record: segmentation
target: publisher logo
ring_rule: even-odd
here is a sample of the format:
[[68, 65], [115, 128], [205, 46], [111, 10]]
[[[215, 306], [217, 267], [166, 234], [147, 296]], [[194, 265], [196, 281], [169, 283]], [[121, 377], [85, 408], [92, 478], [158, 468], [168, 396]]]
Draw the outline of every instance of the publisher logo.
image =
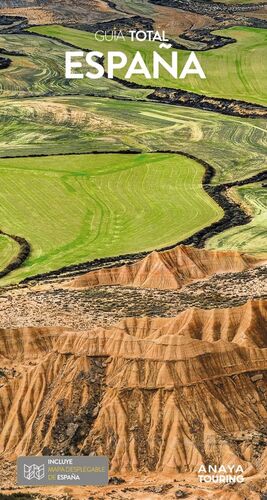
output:
[[41, 457], [19, 457], [17, 460], [17, 484], [30, 486], [43, 485], [104, 485], [108, 484], [108, 461], [107, 457], [85, 456], [43, 456]]
[[198, 478], [200, 482], [205, 483], [229, 484], [240, 483], [244, 483], [244, 471], [242, 465], [226, 465], [228, 466], [220, 465], [221, 466], [213, 465], [206, 465], [202, 464], [198, 471]]

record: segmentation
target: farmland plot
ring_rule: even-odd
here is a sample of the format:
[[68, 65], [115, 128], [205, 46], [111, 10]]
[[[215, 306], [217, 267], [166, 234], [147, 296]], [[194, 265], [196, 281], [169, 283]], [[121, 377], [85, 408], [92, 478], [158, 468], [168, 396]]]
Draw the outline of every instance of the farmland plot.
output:
[[0, 156], [17, 156], [68, 153], [82, 153], [96, 151], [105, 152], [133, 150], [150, 152], [160, 150], [183, 151], [207, 162], [215, 168], [216, 174], [212, 182], [219, 183], [246, 178], [257, 173], [266, 168], [267, 138], [267, 123], [262, 119], [243, 119], [200, 110], [148, 102], [126, 102], [119, 100], [105, 99], [82, 96], [67, 96], [26, 100], [22, 99], [10, 100], [2, 100], [0, 111]]
[[255, 183], [232, 189], [231, 194], [232, 198], [243, 206], [252, 218], [251, 222], [243, 226], [236, 226], [210, 239], [206, 247], [212, 249], [217, 248], [224, 250], [233, 249], [248, 253], [256, 254], [266, 253], [267, 216], [267, 203], [266, 188], [259, 183]]
[[1, 190], [0, 195], [0, 228], [23, 237], [30, 243], [32, 250], [30, 257], [22, 267], [3, 280], [2, 283], [16, 282], [26, 277], [101, 257], [114, 256], [159, 248], [173, 244], [222, 217], [224, 211], [203, 191], [202, 182], [204, 168], [195, 161], [176, 154], [145, 154], [133, 155], [117, 154], [111, 155], [86, 155], [37, 158], [1, 159], [0, 164]]
[[[197, 53], [201, 65], [206, 75], [206, 79], [202, 79], [197, 75], [189, 75], [183, 80], [176, 80], [163, 68], [159, 79], [147, 79], [142, 75], [132, 75], [131, 81], [143, 85], [148, 85], [156, 87], [166, 87], [182, 89], [213, 97], [241, 100], [263, 105], [267, 104], [266, 77], [267, 79], [265, 62], [266, 52], [266, 30], [257, 28], [239, 27], [216, 31], [217, 34], [235, 39], [237, 43], [232, 43], [223, 47]], [[153, 51], [157, 51], [170, 65], [171, 61], [171, 50], [160, 49], [158, 42], [132, 42], [126, 36], [126, 41], [121, 40], [115, 42], [101, 41], [95, 40], [95, 34], [56, 25], [29, 28], [32, 32], [54, 37], [64, 42], [68, 42], [84, 49], [98, 50], [106, 56], [108, 50], [122, 51], [126, 53], [130, 61], [136, 51], [140, 51], [148, 68], [152, 71], [152, 65]], [[189, 52], [185, 50], [179, 50], [180, 72], [188, 58]], [[121, 79], [125, 79], [125, 69], [120, 69], [114, 74]]]

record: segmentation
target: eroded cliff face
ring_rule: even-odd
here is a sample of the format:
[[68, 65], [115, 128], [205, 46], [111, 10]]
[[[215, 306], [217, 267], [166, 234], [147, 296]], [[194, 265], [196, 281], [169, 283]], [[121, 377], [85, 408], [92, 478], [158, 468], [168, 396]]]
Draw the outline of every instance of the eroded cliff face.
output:
[[266, 379], [263, 373], [267, 363], [266, 337], [264, 333], [267, 315], [267, 301], [253, 301], [235, 309], [208, 310], [188, 310], [173, 318], [128, 318], [108, 329], [99, 328], [89, 331], [76, 331], [49, 328], [1, 330], [1, 361], [2, 371], [0, 397], [1, 454], [10, 460], [19, 455], [43, 453], [86, 454], [107, 454], [111, 460], [111, 472], [156, 471], [171, 472], [194, 471], [203, 463], [241, 463], [246, 470], [263, 471], [262, 455], [266, 436]]
[[163, 289], [176, 289], [193, 282], [205, 279], [216, 274], [239, 272], [255, 267], [266, 261], [267, 259], [261, 259], [248, 255], [235, 252], [210, 251], [187, 246], [181, 245], [169, 250], [160, 252], [154, 251], [143, 259], [133, 264], [129, 264], [118, 267], [104, 268], [84, 274], [70, 281], [66, 286], [70, 288], [84, 288], [102, 285], [115, 285]]
[[[165, 252], [155, 252], [131, 265], [97, 270], [75, 278], [5, 290], [1, 299], [7, 314], [12, 294], [17, 293], [16, 328], [6, 328], [7, 321], [1, 316], [0, 345], [0, 486], [13, 485], [15, 480], [15, 460], [18, 455], [81, 455], [108, 455], [110, 462], [110, 473], [125, 477], [126, 485], [109, 486], [106, 491], [93, 490], [94, 498], [154, 499], [159, 493], [168, 499], [176, 498], [176, 482], [181, 478], [182, 493], [197, 498], [211, 498], [244, 499], [252, 492], [251, 498], [258, 500], [265, 487], [267, 427], [267, 327], [267, 302], [264, 290], [264, 260], [233, 252], [214, 252], [181, 246]], [[134, 316], [117, 319], [126, 291], [138, 292], [147, 301], [146, 293], [156, 300], [157, 294], [164, 294], [167, 302], [174, 300], [170, 293], [200, 298], [208, 287], [210, 299], [204, 306], [190, 307], [184, 302], [182, 309], [165, 309], [165, 316], [145, 314], [142, 304]], [[243, 465], [247, 479], [244, 485], [219, 489], [216, 485], [200, 486], [197, 477], [197, 472], [201, 464]], [[21, 298], [25, 296], [26, 303], [31, 304], [37, 293], [40, 300], [54, 302], [54, 307], [65, 311], [66, 322], [59, 321], [60, 315], [53, 318], [55, 326], [47, 325], [47, 315], [40, 315], [39, 309], [23, 316], [20, 311], [25, 305]], [[86, 316], [93, 290], [109, 291], [115, 298], [108, 322], [96, 322], [101, 314], [95, 303], [89, 322]], [[246, 279], [252, 284], [247, 300], [243, 297], [240, 305], [235, 306], [232, 295], [223, 303], [220, 298], [227, 280], [246, 294]], [[89, 490], [73, 491], [71, 498], [88, 499]], [[72, 293], [82, 295], [83, 309], [69, 299]], [[84, 320], [74, 322], [66, 319], [81, 315], [84, 310]], [[245, 279], [246, 273], [257, 273], [257, 279], [251, 276]], [[55, 497], [63, 491], [53, 490]], [[49, 497], [50, 492], [39, 490]]]

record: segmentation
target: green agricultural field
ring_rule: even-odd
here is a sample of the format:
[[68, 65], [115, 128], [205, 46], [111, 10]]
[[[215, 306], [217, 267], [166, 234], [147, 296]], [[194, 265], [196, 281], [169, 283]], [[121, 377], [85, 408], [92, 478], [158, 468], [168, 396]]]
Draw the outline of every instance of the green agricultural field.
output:
[[207, 248], [211, 249], [234, 250], [255, 254], [266, 254], [267, 215], [267, 204], [266, 187], [263, 187], [261, 183], [256, 183], [236, 188], [232, 188], [231, 191], [232, 198], [243, 206], [252, 216], [252, 221], [244, 226], [237, 226], [226, 231], [212, 238], [208, 241]]
[[59, 41], [27, 34], [24, 34], [14, 34], [0, 35], [0, 48], [13, 52], [18, 52], [22, 55], [16, 56], [12, 55], [8, 56], [13, 62], [8, 68], [0, 70], [0, 97], [29, 97], [39, 95], [52, 95], [76, 94], [80, 95], [84, 94], [102, 96], [130, 97], [134, 99], [142, 98], [147, 95], [148, 91], [128, 89], [122, 85], [114, 81], [106, 79], [101, 80], [97, 86], [93, 80], [65, 80], [65, 52], [71, 48]]
[[32, 248], [32, 253], [28, 261], [21, 268], [2, 280], [2, 284], [19, 281], [23, 278], [59, 268], [69, 264], [75, 264], [101, 257], [113, 256], [164, 247], [183, 239], [222, 217], [223, 211], [205, 192], [202, 187], [203, 167], [196, 162], [177, 154], [144, 154], [132, 155], [118, 154], [106, 155], [82, 155], [36, 158], [4, 159], [0, 160], [0, 177], [1, 181], [0, 202], [0, 227], [5, 231], [22, 236], [28, 240]]
[[[161, 87], [174, 87], [213, 97], [236, 99], [242, 100], [263, 105], [267, 103], [266, 78], [267, 80], [266, 68], [264, 64], [266, 53], [266, 30], [256, 28], [238, 27], [219, 31], [215, 33], [234, 38], [237, 42], [218, 49], [214, 49], [203, 52], [198, 52], [198, 58], [206, 74], [207, 79], [201, 80], [197, 75], [189, 75], [183, 80], [175, 80], [163, 68], [160, 79], [145, 79], [143, 75], [133, 75], [131, 81], [140, 84]], [[159, 43], [147, 42], [132, 42], [128, 39], [114, 42], [116, 43], [106, 41], [102, 42], [96, 40], [94, 34], [56, 25], [29, 28], [32, 32], [56, 38], [65, 42], [69, 42], [81, 48], [101, 51], [105, 56], [108, 50], [125, 51], [130, 61], [137, 50], [141, 52], [148, 67], [152, 70], [152, 59], [153, 51], [157, 50], [170, 64], [171, 59], [170, 50], [159, 49]], [[179, 50], [180, 70], [181, 70], [189, 54], [187, 50]], [[117, 70], [116, 75], [124, 80], [125, 74], [125, 69]]]
[[7, 237], [9, 236], [0, 235], [0, 272], [5, 269], [5, 268], [18, 254], [20, 250], [19, 244], [11, 238]]
[[107, 152], [116, 152], [131, 149], [149, 152], [159, 150], [182, 151], [193, 155], [210, 163], [217, 170], [213, 182], [220, 183], [249, 177], [266, 168], [267, 134], [267, 122], [261, 119], [243, 119], [200, 110], [148, 102], [126, 102], [118, 100], [96, 98], [83, 96], [26, 99], [2, 100], [0, 111], [0, 156], [18, 156], [66, 153], [81, 153], [94, 151]]

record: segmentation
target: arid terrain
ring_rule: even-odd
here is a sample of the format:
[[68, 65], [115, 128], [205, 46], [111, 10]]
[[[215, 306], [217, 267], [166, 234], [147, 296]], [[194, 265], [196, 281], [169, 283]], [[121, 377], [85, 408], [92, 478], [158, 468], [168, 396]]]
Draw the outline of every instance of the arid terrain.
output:
[[[15, 478], [10, 467], [15, 456], [37, 454], [68, 455], [85, 454], [108, 455], [110, 462], [111, 485], [102, 489], [57, 489], [58, 498], [88, 498], [89, 493], [95, 498], [158, 498], [160, 494], [167, 498], [199, 498], [246, 498], [249, 490], [252, 498], [260, 498], [260, 492], [264, 490], [267, 403], [266, 398], [266, 337], [267, 289], [264, 274], [266, 260], [231, 252], [206, 251], [183, 246], [160, 253], [154, 252], [137, 263], [92, 271], [73, 278], [63, 274], [59, 280], [49, 279], [9, 288], [1, 293], [1, 348], [1, 453], [4, 458], [1, 480], [5, 493], [11, 493]], [[197, 471], [202, 463], [231, 463], [243, 466], [247, 479], [241, 487], [225, 485], [224, 488], [197, 483]], [[38, 493], [44, 498], [51, 494], [50, 489], [39, 488]]]

